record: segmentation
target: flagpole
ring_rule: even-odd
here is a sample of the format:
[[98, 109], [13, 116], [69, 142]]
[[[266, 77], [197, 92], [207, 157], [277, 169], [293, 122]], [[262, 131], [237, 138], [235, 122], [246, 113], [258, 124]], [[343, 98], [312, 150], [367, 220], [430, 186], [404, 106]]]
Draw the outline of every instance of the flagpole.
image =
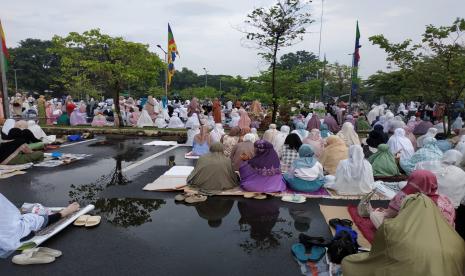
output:
[[165, 95], [168, 100], [168, 72], [169, 68], [168, 61], [168, 53], [165, 52], [165, 60], [166, 64], [165, 75]]
[[0, 45], [1, 49], [0, 58], [0, 66], [2, 82], [3, 98], [4, 114], [6, 120], [10, 117], [9, 105], [9, 101], [7, 89], [6, 69], [5, 66], [5, 59], [2, 46], [3, 44], [3, 39], [1, 33], [0, 36]]

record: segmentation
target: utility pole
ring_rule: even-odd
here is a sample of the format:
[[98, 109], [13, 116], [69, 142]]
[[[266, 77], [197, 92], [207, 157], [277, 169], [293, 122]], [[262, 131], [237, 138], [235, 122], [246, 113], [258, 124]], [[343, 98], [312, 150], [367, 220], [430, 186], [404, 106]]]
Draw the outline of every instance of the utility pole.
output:
[[208, 72], [206, 68], [204, 66], [203, 70], [205, 71], [205, 89], [207, 87], [208, 81]]
[[20, 71], [24, 69], [11, 69], [14, 71], [15, 85], [15, 93], [19, 92], [18, 91], [17, 76], [17, 71]]
[[166, 65], [165, 72], [165, 94], [167, 98], [168, 96], [168, 53], [159, 45], [156, 46], [161, 49], [164, 52], [165, 56], [165, 61]]

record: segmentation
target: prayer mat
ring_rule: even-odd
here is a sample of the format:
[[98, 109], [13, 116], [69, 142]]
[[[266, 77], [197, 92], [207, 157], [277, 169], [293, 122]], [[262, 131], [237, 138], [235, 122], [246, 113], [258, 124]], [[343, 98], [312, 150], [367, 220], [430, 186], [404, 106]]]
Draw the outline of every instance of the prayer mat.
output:
[[22, 242], [22, 243], [18, 250], [23, 250], [29, 248], [33, 248], [38, 246], [44, 242], [58, 233], [69, 225], [73, 223], [79, 216], [86, 214], [91, 211], [96, 207], [90, 204], [76, 212], [72, 214], [45, 228], [38, 232], [30, 239], [26, 241]]
[[[327, 190], [330, 195], [330, 196], [326, 198], [336, 199], [353, 200], [358, 200], [365, 196], [365, 195], [362, 194], [358, 195], [341, 195], [339, 194], [335, 191], [330, 189], [327, 189]], [[371, 200], [389, 200], [389, 198], [387, 198], [382, 194], [376, 193], [372, 196]]]
[[367, 218], [361, 217], [358, 213], [357, 206], [351, 205], [350, 204], [347, 208], [352, 220], [357, 226], [360, 230], [365, 238], [371, 243], [373, 242], [376, 231], [377, 230], [371, 221], [369, 217]]

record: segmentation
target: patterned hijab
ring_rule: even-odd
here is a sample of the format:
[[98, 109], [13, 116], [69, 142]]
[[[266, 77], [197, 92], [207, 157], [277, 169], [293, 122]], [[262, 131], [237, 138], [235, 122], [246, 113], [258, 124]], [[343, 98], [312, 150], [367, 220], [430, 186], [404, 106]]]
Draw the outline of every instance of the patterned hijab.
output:
[[258, 172], [258, 174], [265, 176], [272, 176], [277, 174], [281, 174], [280, 163], [279, 157], [274, 149], [272, 144], [264, 140], [259, 140], [254, 143], [255, 155], [252, 159], [248, 161], [249, 165]]

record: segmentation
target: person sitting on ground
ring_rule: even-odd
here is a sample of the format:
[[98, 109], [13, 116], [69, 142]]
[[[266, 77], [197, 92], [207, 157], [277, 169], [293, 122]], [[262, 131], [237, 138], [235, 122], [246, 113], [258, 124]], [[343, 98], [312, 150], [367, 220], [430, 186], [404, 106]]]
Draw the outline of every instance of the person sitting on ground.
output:
[[416, 170], [428, 170], [435, 174], [438, 182], [438, 192], [448, 197], [451, 201], [455, 209], [458, 208], [462, 202], [465, 202], [465, 172], [459, 167], [464, 155], [456, 150], [449, 150], [444, 153], [442, 160], [420, 162], [415, 166]]
[[416, 170], [409, 176], [406, 186], [402, 188], [390, 202], [388, 208], [386, 209], [379, 208], [370, 212], [370, 219], [376, 228], [380, 226], [386, 218], [392, 218], [397, 216], [401, 208], [402, 202], [409, 194], [422, 193], [426, 195], [435, 202], [441, 212], [448, 223], [454, 228], [455, 222], [455, 210], [453, 204], [447, 196], [438, 193], [438, 184], [436, 176], [431, 171], [425, 170]]
[[272, 144], [274, 144], [274, 141], [279, 132], [276, 128], [277, 128], [276, 124], [270, 124], [268, 130], [266, 130], [263, 136], [263, 140], [265, 140], [271, 143]]
[[21, 214], [18, 208], [13, 205], [4, 195], [0, 193], [0, 209], [2, 213], [0, 217], [0, 251], [7, 252], [17, 250], [23, 240], [26, 240], [34, 235], [30, 234], [36, 232], [58, 221], [63, 217], [65, 217], [79, 210], [79, 204], [75, 202], [59, 212], [49, 215], [44, 215], [44, 216], [31, 213]]
[[210, 133], [210, 137], [213, 144], [214, 143], [221, 142], [222, 137], [225, 135], [225, 132], [221, 123], [216, 123], [214, 127]]
[[238, 126], [242, 129], [246, 128], [246, 127], [250, 129], [251, 120], [248, 114], [243, 108], [239, 109], [240, 120], [238, 122]]
[[193, 187], [204, 190], [213, 191], [218, 191], [231, 189], [237, 187], [239, 183], [238, 175], [235, 173], [230, 158], [225, 157], [223, 153], [224, 149], [222, 143], [213, 143], [210, 147], [210, 152], [200, 157], [197, 162], [194, 169], [188, 177], [187, 180], [187, 184]]
[[380, 144], [377, 149], [379, 150], [368, 158], [368, 160], [371, 163], [373, 171], [373, 175], [376, 176], [387, 177], [396, 176], [400, 174], [394, 155], [389, 151], [389, 146], [385, 144]]
[[175, 112], [170, 119], [167, 128], [185, 128], [184, 124], [178, 116], [178, 113]]
[[[164, 120], [164, 116], [163, 113], [159, 113], [156, 118], [154, 123], [155, 127], [160, 128], [166, 128], [168, 125], [165, 119]], [[174, 124], [174, 121], [173, 122]]]
[[229, 132], [228, 134], [223, 136], [222, 141], [222, 142], [224, 146], [224, 153], [226, 157], [230, 157], [233, 147], [239, 143], [240, 137], [240, 133], [241, 131], [239, 127], [233, 127]]
[[370, 148], [376, 149], [380, 144], [385, 144], [388, 142], [389, 138], [387, 134], [383, 132], [383, 126], [381, 125], [375, 125], [372, 131], [370, 132], [366, 141], [366, 142]]
[[27, 123], [28, 125], [27, 129], [31, 131], [36, 139], [41, 140], [47, 137], [46, 133], [42, 130], [42, 128], [33, 120], [29, 120]]
[[237, 111], [233, 110], [231, 113], [231, 121], [229, 123], [229, 127], [231, 128], [238, 127], [239, 123], [240, 117]]
[[323, 123], [322, 123], [320, 127], [320, 134], [323, 139], [325, 139], [334, 134], [329, 130], [329, 129], [327, 124]]
[[411, 158], [415, 152], [413, 146], [411, 142], [405, 135], [405, 130], [401, 128], [399, 128], [394, 131], [394, 135], [391, 136], [388, 141], [387, 144], [391, 153], [397, 158], [398, 157], [402, 160], [407, 160]]
[[318, 129], [312, 129], [307, 137], [302, 142], [303, 144], [307, 144], [311, 145], [314, 152], [316, 158], [320, 158], [324, 150], [324, 141], [322, 137], [321, 138], [320, 130]]
[[357, 133], [355, 132], [353, 124], [349, 122], [345, 122], [342, 127], [340, 131], [337, 134], [346, 144], [348, 147], [352, 145], [360, 145], [360, 141]]
[[209, 152], [209, 148], [211, 144], [210, 136], [209, 133], [208, 126], [204, 125], [200, 127], [200, 133], [194, 136], [192, 151], [189, 155], [197, 156], [201, 156], [206, 154]]
[[[108, 123], [107, 119], [106, 118], [103, 114], [102, 112], [98, 112], [97, 115], [95, 115], [92, 121], [91, 126], [96, 127], [102, 127], [107, 125]], [[139, 122], [138, 125], [139, 127]]]
[[250, 130], [250, 133], [254, 135], [255, 137], [255, 141], [261, 140], [260, 139], [260, 138], [258, 134], [257, 128], [252, 127]]
[[438, 133], [435, 137], [437, 140], [437, 145], [438, 147], [443, 153], [451, 149], [452, 149], [452, 144], [447, 139], [447, 135], [444, 133]]
[[299, 149], [302, 144], [302, 143], [298, 135], [294, 133], [292, 133], [287, 136], [285, 141], [281, 153], [279, 154], [281, 167], [283, 171], [287, 171], [291, 165], [294, 161], [296, 159], [299, 157], [298, 152]]
[[[412, 132], [413, 132], [413, 134], [418, 136], [421, 135], [425, 135], [431, 127], [432, 129], [434, 125], [427, 119], [423, 119], [421, 122], [416, 125]], [[418, 145], [419, 147], [421, 146], [419, 145]]]
[[290, 127], [286, 125], [282, 125], [284, 126], [281, 126], [280, 131], [276, 136], [274, 140], [273, 146], [279, 157], [281, 156], [282, 149], [284, 145], [286, 139], [290, 132]]
[[313, 129], [319, 129], [321, 125], [321, 122], [317, 114], [315, 113], [313, 113], [313, 114], [309, 120], [306, 126], [306, 128], [309, 132], [310, 131]]
[[371, 127], [363, 113], [361, 113], [359, 117], [357, 119], [355, 125], [355, 129], [358, 131], [367, 131], [371, 130]]
[[[399, 206], [398, 215], [394, 218], [386, 220], [376, 232], [370, 252], [354, 254], [345, 257], [342, 261], [342, 273], [346, 276], [400, 275], [453, 275], [460, 276], [464, 275], [465, 259], [465, 245], [463, 240], [457, 232], [449, 226], [438, 210], [434, 199], [436, 195], [431, 198], [424, 194], [417, 194], [406, 197]], [[416, 262], [426, 265], [417, 266]]]
[[141, 114], [139, 109], [136, 105], [135, 107], [131, 107], [130, 110], [129, 122], [131, 126], [135, 127], [137, 126], [137, 122]]
[[293, 135], [294, 133], [298, 135], [301, 141], [302, 141], [307, 137], [309, 133], [306, 129], [306, 127], [303, 122], [300, 122], [300, 121], [296, 123], [296, 129], [291, 132]]
[[27, 122], [23, 120], [16, 122], [12, 119], [7, 119], [4, 124], [2, 128], [1, 135], [3, 141], [13, 140], [17, 140], [19, 139], [23, 141], [23, 143], [29, 144], [41, 142], [41, 140], [37, 139], [31, 131], [26, 127], [28, 126]]
[[28, 163], [33, 162], [38, 162], [43, 160], [44, 156], [42, 151], [32, 151], [32, 150], [23, 139], [17, 139], [6, 142], [0, 143], [0, 165], [15, 165]]
[[437, 147], [437, 143], [436, 139], [431, 137], [427, 137], [424, 141], [424, 146], [414, 153], [410, 159], [403, 159], [401, 156], [400, 162], [400, 166], [404, 171], [408, 175], [410, 175], [414, 169], [417, 163], [426, 161], [430, 161], [441, 160], [443, 154], [441, 150]]
[[319, 190], [324, 183], [323, 167], [317, 160], [311, 145], [303, 144], [299, 149], [299, 156], [292, 164], [289, 169], [287, 173], [283, 176], [288, 185], [292, 190], [302, 192], [313, 192]]
[[245, 128], [241, 128], [240, 135], [240, 137], [239, 142], [243, 141], [243, 137], [247, 134], [251, 132], [251, 128], [249, 127], [243, 127]]
[[337, 166], [338, 166], [339, 162], [343, 160], [348, 158], [348, 148], [345, 144], [344, 141], [337, 136], [333, 135], [327, 138], [326, 142], [327, 144], [323, 153], [319, 160], [323, 167], [325, 171], [331, 175], [335, 175]]
[[340, 128], [335, 118], [329, 113], [328, 112], [324, 119], [323, 123], [327, 125], [329, 129], [332, 133], [336, 133], [340, 131]]
[[416, 136], [414, 135], [409, 127], [405, 127], [403, 128], [405, 131], [405, 137], [406, 137], [410, 140], [415, 151], [416, 151], [418, 147], [417, 144]]
[[352, 145], [349, 149], [349, 158], [341, 161], [336, 169], [335, 182], [324, 186], [334, 190], [341, 195], [356, 195], [370, 193], [374, 188], [374, 180], [372, 166], [368, 161], [364, 159], [364, 155], [362, 147], [359, 145]]
[[249, 160], [254, 157], [255, 153], [254, 143], [256, 142], [255, 137], [253, 134], [249, 133], [244, 136], [243, 141], [234, 146], [232, 150], [230, 158], [233, 163], [233, 166], [235, 171], [239, 171], [239, 169], [243, 162]]
[[423, 142], [425, 138], [430, 137], [435, 138], [438, 133], [438, 130], [436, 128], [432, 127], [428, 129], [427, 133], [421, 136], [416, 139], [417, 143], [417, 147], [419, 148], [423, 147], [424, 142]]
[[282, 177], [279, 158], [273, 148], [272, 144], [264, 140], [259, 140], [254, 143], [255, 151], [255, 155], [252, 159], [247, 161], [242, 164], [239, 170], [241, 179], [241, 189], [252, 192], [279, 192], [287, 189]]

